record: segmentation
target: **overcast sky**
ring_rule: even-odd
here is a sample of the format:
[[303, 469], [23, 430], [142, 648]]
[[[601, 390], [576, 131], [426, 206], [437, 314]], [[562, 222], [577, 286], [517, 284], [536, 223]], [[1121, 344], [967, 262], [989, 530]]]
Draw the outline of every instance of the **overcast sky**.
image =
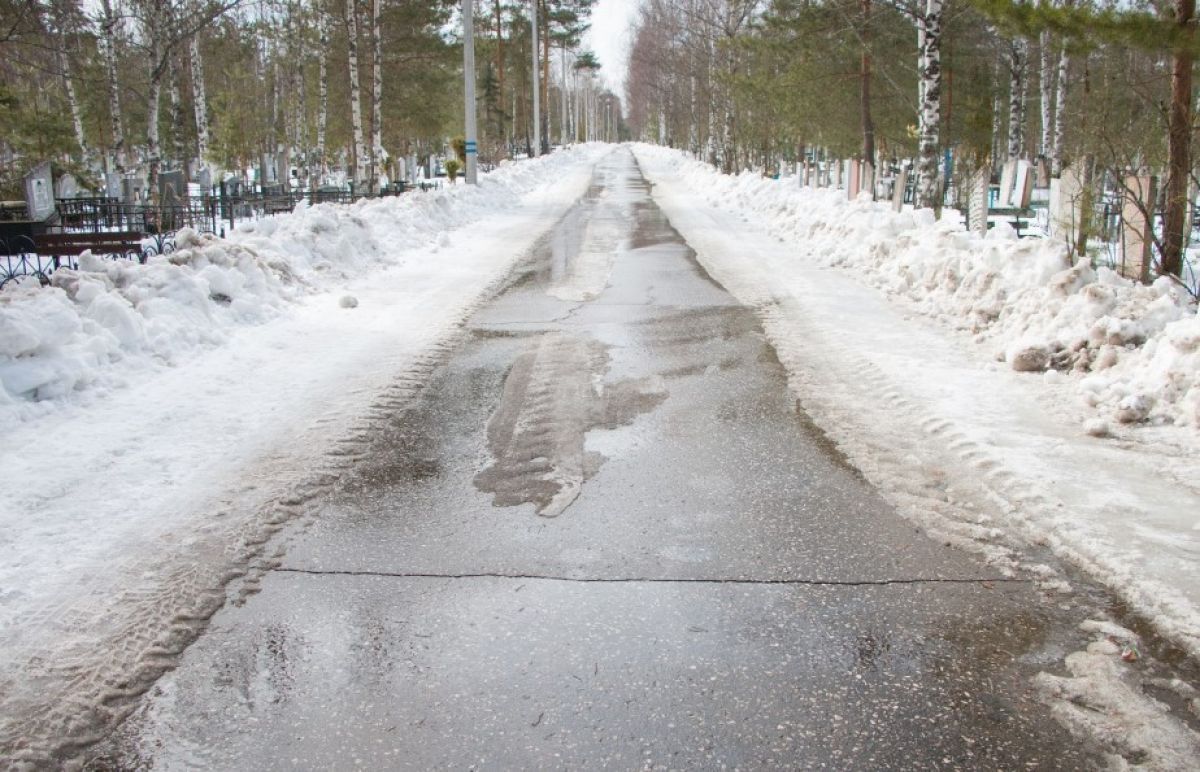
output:
[[601, 64], [601, 76], [608, 88], [623, 99], [631, 37], [630, 27], [635, 19], [641, 0], [597, 0], [591, 15], [591, 27], [584, 39], [584, 47], [593, 50]]

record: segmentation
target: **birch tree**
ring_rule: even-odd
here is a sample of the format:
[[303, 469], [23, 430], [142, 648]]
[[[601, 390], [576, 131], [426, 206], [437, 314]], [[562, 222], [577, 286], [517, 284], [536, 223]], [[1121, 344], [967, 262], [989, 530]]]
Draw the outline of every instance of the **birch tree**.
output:
[[382, 40], [380, 20], [380, 0], [372, 0], [372, 42], [373, 46], [372, 67], [372, 139], [371, 190], [378, 193], [380, 173], [385, 161], [382, 140], [382, 91], [383, 87], [382, 72]]
[[1020, 37], [1009, 40], [1009, 115], [1007, 156], [1010, 161], [1020, 158], [1023, 150], [1023, 129], [1024, 125], [1027, 58], [1028, 58], [1026, 41]]
[[56, 0], [52, 3], [54, 48], [57, 66], [61, 78], [71, 117], [75, 138], [85, 163], [89, 158], [90, 152], [84, 132], [82, 111], [75, 87], [74, 69], [67, 43], [73, 38], [76, 28], [74, 20], [78, 13], [77, 0]]
[[99, 49], [104, 64], [111, 131], [111, 138], [107, 163], [110, 169], [119, 173], [124, 171], [125, 137], [120, 99], [115, 46], [118, 30], [118, 20], [113, 11], [111, 0], [101, 0], [102, 15], [100, 19]]
[[328, 61], [329, 39], [329, 18], [322, 4], [318, 2], [317, 6], [319, 43], [318, 60], [318, 98], [317, 131], [317, 163], [319, 171], [318, 179], [328, 173], [326, 150], [328, 107]]
[[939, 165], [942, 74], [941, 69], [941, 45], [943, 0], [926, 0], [924, 11], [917, 18], [922, 40], [919, 75], [921, 100], [919, 118], [919, 157], [917, 167], [917, 197], [919, 206], [941, 210], [942, 194], [939, 178]]
[[356, 184], [363, 182], [366, 157], [364, 143], [364, 132], [362, 112], [358, 54], [357, 12], [354, 0], [345, 0], [345, 16], [348, 38], [348, 56], [353, 142], [353, 154], [354, 180]]
[[200, 167], [204, 168], [208, 162], [210, 137], [209, 116], [200, 41], [200, 33], [197, 29], [189, 38], [189, 54], [191, 73], [193, 111], [197, 141], [197, 157]]

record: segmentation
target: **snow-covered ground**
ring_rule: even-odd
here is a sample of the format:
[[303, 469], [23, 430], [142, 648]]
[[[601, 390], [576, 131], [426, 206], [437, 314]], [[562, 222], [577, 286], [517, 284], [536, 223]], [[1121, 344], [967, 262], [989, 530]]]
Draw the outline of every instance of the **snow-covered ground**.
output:
[[[0, 748], [24, 745], [22, 738], [54, 738], [60, 747], [85, 741], [98, 713], [118, 712], [187, 636], [187, 627], [225, 598], [217, 589], [231, 576], [246, 574], [256, 547], [353, 452], [354, 433], [368, 430], [372, 408], [403, 403], [473, 308], [587, 188], [606, 146], [582, 146], [534, 161], [509, 164], [482, 178], [477, 189], [461, 185], [428, 194], [303, 209], [240, 229], [227, 240], [182, 233], [178, 252], [144, 266], [83, 259], [79, 271], [59, 271], [51, 288], [15, 287], [0, 293], [0, 597]], [[32, 760], [51, 749], [32, 739], [25, 751]]]
[[[1200, 654], [1200, 327], [1195, 307], [1167, 281], [1141, 288], [1108, 272], [1066, 265], [1059, 246], [1042, 240], [1017, 240], [1003, 231], [979, 239], [950, 216], [937, 222], [930, 211], [894, 213], [887, 204], [846, 200], [844, 191], [801, 189], [795, 179], [769, 180], [753, 174], [726, 176], [675, 151], [639, 144], [634, 149], [656, 200], [711, 274], [742, 301], [756, 307], [806, 409], [898, 509], [936, 535], [975, 550], [1002, 567], [1034, 572], [1054, 605], [1072, 605], [1062, 560], [1094, 576], [1166, 636], [1195, 656]], [[1067, 660], [1074, 678], [1045, 677], [1063, 720], [1091, 734], [1107, 734], [1112, 748], [1147, 752], [1153, 768], [1189, 768], [1200, 746], [1180, 723], [1170, 732], [1165, 710], [1149, 698], [1136, 704], [1110, 661], [1111, 636], [1098, 633], [1095, 648]]]

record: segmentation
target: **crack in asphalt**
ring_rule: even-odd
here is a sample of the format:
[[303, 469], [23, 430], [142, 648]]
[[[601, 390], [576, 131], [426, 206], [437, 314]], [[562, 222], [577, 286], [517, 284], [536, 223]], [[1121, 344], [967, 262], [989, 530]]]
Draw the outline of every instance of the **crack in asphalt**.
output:
[[306, 569], [285, 567], [276, 567], [274, 572], [324, 576], [356, 576], [369, 577], [464, 580], [473, 579], [539, 580], [557, 582], [593, 584], [704, 584], [825, 586], [840, 587], [941, 584], [1031, 584], [1034, 580], [1002, 577], [952, 578], [905, 578], [866, 580], [829, 580], [794, 578], [773, 579], [705, 577], [576, 577], [561, 575], [493, 572], [464, 573], [402, 572]]

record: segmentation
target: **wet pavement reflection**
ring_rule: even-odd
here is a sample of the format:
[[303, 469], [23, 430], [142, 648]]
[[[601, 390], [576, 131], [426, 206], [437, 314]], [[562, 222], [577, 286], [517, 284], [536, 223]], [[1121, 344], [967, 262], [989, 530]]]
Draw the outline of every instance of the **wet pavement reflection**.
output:
[[1028, 676], [1069, 649], [1032, 588], [928, 538], [893, 512], [801, 411], [755, 316], [712, 280], [658, 210], [631, 154], [620, 150], [599, 166], [590, 192], [529, 257], [504, 291], [469, 321], [470, 338], [439, 370], [417, 406], [395, 413], [337, 495], [305, 531], [292, 535], [283, 564], [244, 605], [225, 608], [96, 760], [98, 766], [177, 768], [636, 768], [755, 767], [858, 769], [1095, 768], [1098, 760], [1075, 743], [1033, 696]]

